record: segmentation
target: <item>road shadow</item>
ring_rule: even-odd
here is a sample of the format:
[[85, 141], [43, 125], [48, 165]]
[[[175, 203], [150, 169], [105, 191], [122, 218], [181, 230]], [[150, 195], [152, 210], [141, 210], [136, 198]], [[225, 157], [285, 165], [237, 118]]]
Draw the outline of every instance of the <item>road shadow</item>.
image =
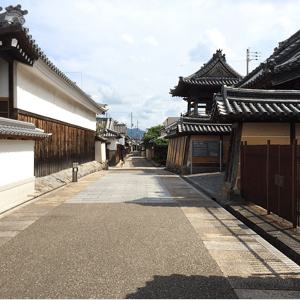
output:
[[237, 297], [234, 291], [229, 284], [225, 277], [209, 276], [208, 277], [195, 275], [188, 276], [177, 274], [173, 274], [170, 276], [161, 276], [155, 275], [153, 281], [148, 281], [144, 287], [137, 288], [137, 292], [126, 295], [126, 299], [198, 299], [215, 299], [219, 298], [228, 299], [236, 299]]
[[[205, 276], [193, 275], [189, 276], [177, 274], [173, 274], [170, 276], [161, 276], [155, 275], [152, 281], [148, 281], [145, 286], [137, 288], [137, 292], [126, 295], [126, 299], [199, 299], [235, 299], [239, 297], [244, 298], [273, 298], [299, 299], [300, 295], [300, 280], [293, 278], [282, 278], [282, 275], [290, 275], [288, 274], [280, 274], [270, 277], [256, 276], [243, 277], [237, 276]], [[240, 294], [237, 296], [233, 288]]]

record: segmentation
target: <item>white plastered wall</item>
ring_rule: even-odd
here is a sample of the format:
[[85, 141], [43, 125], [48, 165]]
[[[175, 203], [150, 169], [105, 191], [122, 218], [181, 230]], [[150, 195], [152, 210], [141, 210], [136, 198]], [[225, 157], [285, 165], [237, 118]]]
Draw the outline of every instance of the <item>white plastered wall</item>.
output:
[[114, 138], [110, 139], [109, 138], [110, 143], [107, 148], [110, 150], [117, 150], [117, 146], [118, 140]]
[[0, 57], [0, 97], [9, 97], [9, 64], [4, 60]]
[[[16, 85], [15, 94], [15, 100], [14, 107], [26, 111], [43, 116], [88, 129], [96, 131], [96, 116], [95, 112], [80, 103], [76, 98], [61, 87], [56, 84], [55, 80], [57, 81], [56, 75], [50, 74], [49, 77], [45, 76], [40, 70], [38, 66], [30, 67], [20, 63], [16, 62], [15, 69], [15, 81]], [[51, 76], [53, 76], [53, 80], [51, 80]]]
[[25, 140], [6, 140], [0, 139], [0, 162], [1, 166], [0, 179], [0, 213], [27, 200], [27, 196], [34, 193], [35, 178], [34, 175], [34, 140], [27, 141]]
[[95, 141], [95, 160], [98, 162], [102, 163], [106, 161], [106, 148], [105, 143], [103, 143], [100, 141]]

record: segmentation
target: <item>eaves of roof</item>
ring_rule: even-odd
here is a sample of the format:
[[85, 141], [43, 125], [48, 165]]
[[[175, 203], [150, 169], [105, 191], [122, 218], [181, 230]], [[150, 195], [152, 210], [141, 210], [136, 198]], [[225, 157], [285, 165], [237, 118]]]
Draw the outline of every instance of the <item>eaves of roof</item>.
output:
[[[220, 87], [225, 84], [230, 85], [236, 84], [237, 82], [243, 78], [243, 76], [233, 69], [226, 61], [225, 54], [223, 56], [221, 50], [217, 50], [217, 51], [209, 61], [202, 67], [196, 72], [186, 77], [179, 77], [179, 81], [177, 87], [176, 85], [174, 89], [170, 89], [170, 94], [174, 97], [186, 97], [187, 93], [190, 88]], [[220, 67], [223, 71], [216, 74], [211, 74], [212, 70], [214, 71], [214, 68]]]
[[35, 41], [29, 33], [29, 29], [22, 26], [23, 25], [17, 24], [19, 25], [11, 25], [6, 28], [0, 28], [0, 38], [5, 40], [0, 47], [0, 51], [5, 55], [28, 65], [33, 65], [35, 61], [39, 59], [43, 61], [47, 66], [47, 67], [60, 76], [61, 80], [65, 81], [69, 85], [82, 97], [84, 97], [94, 108], [95, 112], [103, 114], [107, 111], [106, 104], [97, 103], [89, 96], [82, 90], [70, 79], [61, 71], [55, 66], [38, 46]]
[[[288, 72], [294, 69], [300, 69], [300, 30], [293, 35], [285, 41], [279, 43], [279, 45], [270, 56], [270, 57], [263, 62], [251, 72], [233, 86], [241, 88], [250, 88], [268, 76], [276, 75], [278, 73]], [[300, 77], [300, 71], [299, 74]]]
[[223, 87], [221, 93], [215, 94], [212, 112], [212, 119], [216, 121], [219, 120], [226, 120], [230, 122], [239, 121], [286, 121], [288, 122], [292, 120], [300, 122], [300, 91], [296, 91], [292, 90], [288, 91], [284, 90], [259, 90]]
[[51, 133], [44, 133], [44, 131], [40, 129], [39, 129], [32, 123], [25, 122], [11, 119], [4, 118], [0, 117], [0, 138], [4, 139], [9, 137], [17, 139], [21, 139], [38, 140], [48, 138], [53, 134]]

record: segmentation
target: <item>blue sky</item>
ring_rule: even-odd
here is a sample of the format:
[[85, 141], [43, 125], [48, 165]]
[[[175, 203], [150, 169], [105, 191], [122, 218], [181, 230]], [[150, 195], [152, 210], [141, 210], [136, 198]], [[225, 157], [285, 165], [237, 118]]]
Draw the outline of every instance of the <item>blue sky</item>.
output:
[[0, 6], [5, 7], [19, 4], [28, 11], [25, 25], [41, 48], [57, 67], [64, 72], [97, 101], [110, 104], [108, 114], [121, 122], [125, 122], [130, 127], [130, 112], [134, 115], [133, 122], [139, 121], [139, 127], [143, 129], [160, 124], [169, 116], [177, 116], [186, 111], [186, 103], [180, 98], [172, 98], [169, 94], [169, 90], [178, 84], [178, 76], [187, 76], [198, 70], [211, 56], [219, 48], [223, 49], [229, 64], [244, 76], [246, 71], [246, 49], [251, 46], [251, 51], [261, 51], [261, 61], [250, 61], [250, 71], [271, 54], [280, 41], [284, 40], [300, 29], [300, 1], [240, 1], [188, 0], [182, 1], [172, 0], [156, 1], [130, 0], [124, 1], [114, 0], [80, 1], [50, 0], [36, 1], [24, 0], [12, 1], [2, 0]]

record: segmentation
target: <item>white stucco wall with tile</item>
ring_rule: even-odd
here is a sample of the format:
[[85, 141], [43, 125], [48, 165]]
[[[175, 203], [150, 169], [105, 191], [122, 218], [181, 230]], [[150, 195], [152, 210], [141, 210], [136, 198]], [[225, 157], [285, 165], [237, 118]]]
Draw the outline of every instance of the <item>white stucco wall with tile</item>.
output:
[[86, 106], [81, 103], [79, 99], [74, 96], [75, 95], [71, 88], [66, 85], [62, 81], [58, 74], [55, 73], [43, 66], [44, 62], [36, 62], [33, 67], [28, 66], [17, 62], [15, 62], [14, 69], [15, 92], [14, 107], [25, 111], [43, 116], [88, 129], [96, 131], [96, 115], [94, 111], [88, 107], [88, 102]]
[[34, 173], [34, 140], [8, 140], [0, 139], [0, 163], [1, 167], [0, 178], [0, 213], [27, 200], [27, 196], [34, 193], [35, 180]]

